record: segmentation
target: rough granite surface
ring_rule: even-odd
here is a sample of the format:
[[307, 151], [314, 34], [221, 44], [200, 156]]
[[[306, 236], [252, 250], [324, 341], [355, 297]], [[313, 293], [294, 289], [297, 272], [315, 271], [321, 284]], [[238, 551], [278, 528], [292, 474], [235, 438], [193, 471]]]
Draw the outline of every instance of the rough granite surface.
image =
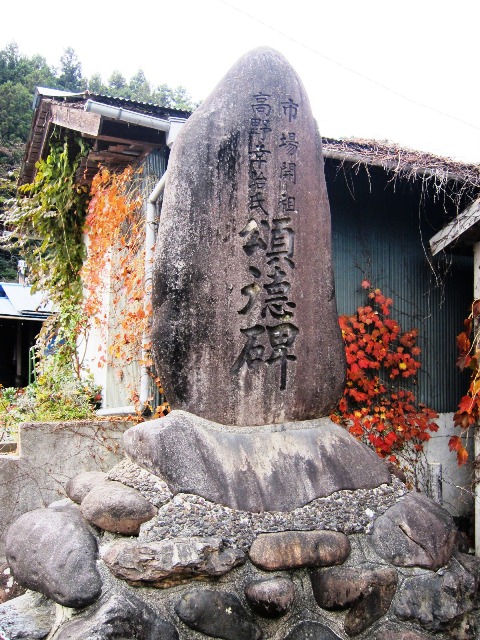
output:
[[336, 492], [327, 497], [315, 500], [305, 506], [289, 512], [268, 512], [254, 513], [232, 509], [208, 501], [203, 498], [190, 494], [178, 494], [169, 502], [160, 508], [156, 517], [141, 526], [139, 540], [151, 541], [186, 536], [219, 536], [228, 544], [247, 551], [257, 535], [261, 533], [291, 530], [319, 530], [324, 529], [338, 531], [348, 534], [370, 532], [373, 521], [407, 493], [406, 486], [394, 477], [391, 485], [382, 485], [376, 489], [352, 491], [346, 490]]
[[165, 481], [172, 492], [198, 495], [209, 501], [234, 509], [252, 512], [277, 511], [288, 512], [306, 505], [319, 498], [328, 496], [337, 491], [375, 488], [391, 481], [391, 475], [385, 463], [369, 448], [327, 417], [310, 420], [257, 426], [239, 427], [223, 425], [185, 411], [173, 410], [168, 416], [135, 425], [124, 434], [124, 444], [127, 455], [137, 464]]
[[159, 507], [168, 502], [172, 497], [172, 493], [165, 482], [158, 477], [144, 469], [127, 458], [125, 458], [108, 472], [106, 479], [120, 482], [139, 491], [145, 499], [155, 506]]
[[[343, 393], [345, 378], [344, 349], [338, 322], [332, 267], [330, 214], [324, 175], [321, 140], [302, 81], [282, 55], [272, 49], [262, 48], [249, 52], [237, 62], [182, 128], [172, 148], [153, 265], [153, 311], [152, 348], [157, 369], [171, 406], [225, 425], [261, 425], [310, 419], [328, 415]], [[293, 148], [282, 141], [288, 133], [295, 141]]]

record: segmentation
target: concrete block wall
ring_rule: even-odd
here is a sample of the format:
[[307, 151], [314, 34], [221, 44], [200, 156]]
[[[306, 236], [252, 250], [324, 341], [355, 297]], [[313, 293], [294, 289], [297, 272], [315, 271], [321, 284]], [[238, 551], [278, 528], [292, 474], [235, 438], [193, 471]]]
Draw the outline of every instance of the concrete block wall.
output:
[[19, 429], [19, 445], [16, 455], [8, 455], [0, 456], [0, 558], [4, 558], [4, 541], [6, 532], [10, 524], [23, 513], [49, 504], [65, 497], [65, 486], [69, 479], [84, 471], [107, 471], [123, 458], [123, 432], [132, 424], [127, 422], [113, 421], [80, 421], [57, 423], [23, 423]]

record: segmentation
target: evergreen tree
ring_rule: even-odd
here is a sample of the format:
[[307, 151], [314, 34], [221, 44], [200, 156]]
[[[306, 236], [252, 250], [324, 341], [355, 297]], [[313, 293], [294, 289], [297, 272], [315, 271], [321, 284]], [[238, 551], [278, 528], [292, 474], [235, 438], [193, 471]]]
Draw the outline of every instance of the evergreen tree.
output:
[[112, 74], [108, 80], [108, 93], [113, 96], [120, 97], [127, 97], [128, 89], [127, 81], [120, 71], [114, 70]]
[[143, 70], [139, 69], [137, 73], [130, 79], [129, 86], [130, 98], [139, 101], [150, 102], [152, 97], [151, 94], [151, 89], [150, 85], [145, 76]]
[[177, 86], [176, 88], [172, 88], [165, 84], [161, 84], [151, 93], [151, 101], [160, 106], [177, 109], [190, 111], [195, 108], [191, 97], [183, 86]]
[[20, 55], [18, 46], [14, 41], [5, 47], [5, 49], [0, 52], [0, 84], [11, 82], [15, 83], [25, 76], [27, 70], [26, 59], [25, 57]]
[[88, 90], [93, 93], [99, 94], [103, 94], [108, 93], [108, 88], [104, 85], [100, 73], [95, 73], [89, 78], [88, 83]]
[[31, 119], [31, 112], [32, 96], [28, 89], [18, 82], [7, 81], [0, 86], [0, 144], [4, 144], [15, 143], [21, 141], [26, 141], [30, 127]]
[[82, 80], [81, 64], [73, 48], [69, 47], [65, 49], [60, 61], [61, 65], [60, 72], [58, 79], [58, 88], [74, 92], [80, 92], [84, 87]]

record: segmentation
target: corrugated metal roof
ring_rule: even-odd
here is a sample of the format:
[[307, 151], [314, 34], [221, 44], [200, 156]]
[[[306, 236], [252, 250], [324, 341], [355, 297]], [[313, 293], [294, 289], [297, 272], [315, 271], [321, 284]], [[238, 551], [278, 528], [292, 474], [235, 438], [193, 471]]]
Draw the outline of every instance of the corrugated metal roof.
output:
[[0, 283], [0, 315], [3, 316], [40, 320], [44, 319], [52, 313], [52, 306], [50, 302], [46, 301], [46, 295], [41, 292], [31, 293], [31, 286], [14, 283]]
[[85, 100], [89, 98], [114, 106], [127, 106], [143, 113], [160, 116], [174, 116], [187, 118], [191, 115], [191, 111], [164, 107], [151, 102], [140, 101], [122, 97], [105, 94], [95, 93], [87, 90], [77, 93], [61, 90], [42, 87], [36, 87], [34, 103], [34, 108], [38, 103], [38, 99], [42, 97], [57, 99], [62, 99], [69, 101]]
[[15, 317], [19, 315], [7, 297], [3, 297], [2, 298], [0, 294], [0, 317], [5, 316], [10, 316]]

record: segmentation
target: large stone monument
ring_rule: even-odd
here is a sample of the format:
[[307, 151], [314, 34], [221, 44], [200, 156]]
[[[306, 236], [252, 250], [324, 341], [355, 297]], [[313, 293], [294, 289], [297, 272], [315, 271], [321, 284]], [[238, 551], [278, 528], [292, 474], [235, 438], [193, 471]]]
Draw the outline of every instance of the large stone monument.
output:
[[265, 48], [241, 59], [187, 122], [172, 151], [156, 252], [154, 290], [154, 352], [170, 405], [219, 423], [244, 426], [304, 420], [328, 415], [344, 390], [345, 364], [335, 302], [331, 252], [330, 213], [324, 177], [321, 141], [303, 84], [282, 55]]
[[243, 57], [190, 119], [177, 140], [171, 159], [155, 264], [154, 344], [157, 364], [173, 411], [167, 417], [131, 427], [124, 437], [127, 458], [105, 475], [83, 474], [67, 484], [67, 500], [23, 515], [9, 530], [6, 545], [9, 565], [18, 582], [46, 597], [30, 592], [0, 607], [0, 632], [12, 640], [28, 637], [52, 640], [188, 640], [336, 640], [357, 637], [362, 640], [478, 639], [478, 594], [480, 561], [462, 551], [450, 515], [426, 497], [408, 491], [376, 454], [329, 420], [328, 414], [341, 395], [344, 382], [343, 347], [337, 322], [331, 263], [329, 211], [324, 182], [320, 139], [301, 81], [279, 53], [261, 48]]

